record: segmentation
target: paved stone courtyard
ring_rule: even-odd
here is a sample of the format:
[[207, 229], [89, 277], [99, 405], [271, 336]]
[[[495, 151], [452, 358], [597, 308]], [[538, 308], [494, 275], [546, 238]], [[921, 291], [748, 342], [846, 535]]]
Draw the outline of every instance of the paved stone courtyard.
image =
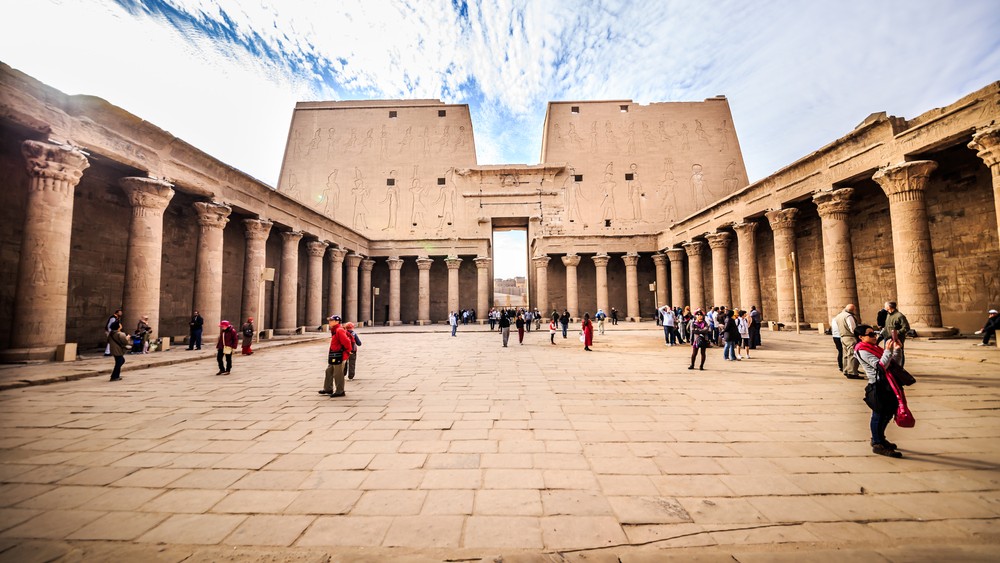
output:
[[764, 333], [765, 345], [748, 362], [723, 362], [721, 349], [711, 350], [705, 372], [687, 370], [688, 347], [666, 348], [659, 328], [646, 324], [611, 327], [588, 354], [573, 337], [550, 346], [547, 331], [527, 334], [525, 344], [501, 348], [499, 336], [470, 326], [453, 339], [443, 326], [388, 332], [365, 328], [357, 379], [348, 382], [345, 400], [319, 396], [326, 343], [314, 342], [262, 351], [249, 358], [237, 357], [231, 376], [217, 376], [214, 358], [124, 373], [124, 381], [112, 385], [104, 377], [0, 391], [0, 561], [161, 560], [168, 561], [269, 560], [362, 560], [651, 561], [671, 556], [700, 561], [802, 560], [894, 561], [997, 560], [1000, 510], [1000, 350], [972, 348], [972, 340], [912, 342], [907, 365], [920, 381], [907, 392], [918, 424], [913, 430], [890, 427], [889, 438], [900, 445], [903, 460], [874, 456], [867, 445], [869, 412], [860, 399], [864, 383], [839, 376], [829, 336]]

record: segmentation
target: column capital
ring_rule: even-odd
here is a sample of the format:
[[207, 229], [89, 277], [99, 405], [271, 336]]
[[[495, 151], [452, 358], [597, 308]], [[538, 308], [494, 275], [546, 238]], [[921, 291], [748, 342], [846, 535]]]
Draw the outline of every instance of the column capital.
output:
[[979, 129], [973, 136], [972, 140], [967, 146], [972, 149], [977, 151], [977, 155], [991, 168], [993, 168], [1000, 164], [1000, 125], [995, 125], [988, 127]]
[[449, 270], [456, 270], [460, 268], [462, 261], [462, 259], [455, 256], [449, 256], [444, 260]]
[[334, 247], [329, 249], [328, 257], [329, 261], [335, 264], [338, 263], [342, 263], [347, 253], [347, 251], [341, 248]]
[[846, 220], [850, 211], [851, 205], [851, 198], [854, 192], [854, 188], [843, 188], [834, 190], [819, 192], [813, 195], [813, 201], [817, 204], [818, 212], [821, 218], [828, 219]]
[[787, 208], [768, 211], [765, 215], [771, 226], [773, 231], [785, 229], [794, 229], [797, 216], [800, 211], [796, 208]]
[[299, 240], [303, 237], [304, 233], [301, 231], [283, 231], [279, 234], [281, 234], [283, 241], [286, 245], [297, 244]]
[[473, 259], [478, 269], [489, 269], [492, 259], [488, 257], [484, 257], [480, 256]]
[[576, 254], [568, 254], [560, 258], [565, 266], [570, 267], [574, 267], [578, 266], [581, 260], [580, 256]]
[[624, 255], [623, 254], [622, 259], [626, 267], [635, 267], [637, 264], [640, 257], [637, 253], [628, 253]]
[[195, 202], [194, 206], [198, 216], [198, 222], [200, 226], [210, 228], [216, 228], [220, 229], [224, 228], [229, 221], [229, 216], [232, 210], [231, 207], [215, 202]]
[[745, 222], [735, 223], [733, 226], [734, 231], [738, 234], [736, 235], [741, 238], [748, 235], [754, 235], [757, 228], [759, 224], [757, 221], [743, 221]]
[[321, 241], [312, 241], [306, 244], [309, 256], [316, 257], [323, 257], [325, 253], [328, 246], [328, 243]]
[[880, 168], [872, 177], [880, 186], [886, 194], [891, 202], [899, 201], [922, 200], [929, 176], [938, 166], [936, 162], [928, 160], [923, 160], [902, 163]]
[[365, 272], [371, 272], [375, 264], [375, 261], [369, 258], [366, 258], [361, 261], [360, 266], [361, 270]]
[[345, 265], [349, 268], [357, 269], [360, 263], [363, 259], [363, 257], [353, 252], [351, 252], [345, 256]]
[[389, 269], [393, 271], [398, 271], [401, 269], [404, 262], [402, 259], [397, 256], [392, 256], [387, 259], [387, 264]]
[[419, 270], [429, 270], [433, 263], [433, 259], [426, 257], [419, 257], [416, 259], [416, 263]]
[[652, 254], [652, 258], [655, 266], [666, 266], [667, 264], [668, 258], [666, 254], [659, 252]]
[[43, 177], [68, 182], [74, 185], [78, 183], [83, 173], [90, 165], [89, 161], [83, 153], [74, 147], [31, 140], [26, 140], [21, 145], [23, 158], [24, 156], [29, 174], [36, 177]]
[[124, 190], [131, 205], [134, 216], [143, 216], [147, 215], [154, 216], [162, 215], [163, 211], [167, 206], [175, 193], [170, 183], [159, 179], [136, 177], [124, 177], [119, 180], [119, 186]]
[[727, 232], [716, 232], [705, 235], [705, 236], [711, 249], [727, 249], [731, 241], [732, 237], [731, 233]]
[[267, 239], [273, 224], [271, 221], [263, 219], [243, 219], [242, 222], [244, 226], [244, 232], [246, 240], [263, 240]]
[[694, 241], [689, 241], [682, 244], [686, 253], [690, 257], [701, 256], [704, 244], [702, 241], [692, 240]]
[[682, 262], [685, 254], [685, 249], [673, 247], [666, 250], [665, 253], [670, 262]]
[[603, 254], [598, 254], [592, 257], [593, 261], [598, 268], [606, 268], [611, 258], [608, 254], [602, 253]]
[[552, 258], [546, 255], [542, 255], [540, 256], [536, 256], [532, 258], [532, 262], [536, 269], [546, 269], [551, 259]]

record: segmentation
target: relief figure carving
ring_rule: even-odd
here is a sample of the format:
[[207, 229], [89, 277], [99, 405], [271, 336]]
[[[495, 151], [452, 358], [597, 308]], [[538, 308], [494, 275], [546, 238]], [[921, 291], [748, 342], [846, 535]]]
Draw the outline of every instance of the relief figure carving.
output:
[[625, 140], [626, 154], [631, 155], [635, 155], [635, 140], [634, 123], [629, 123], [625, 135]]
[[339, 208], [339, 202], [340, 188], [336, 180], [339, 170], [335, 168], [328, 177], [326, 184], [326, 188], [320, 196], [318, 203], [323, 205], [324, 213], [329, 216], [331, 207], [332, 207], [334, 215]]
[[438, 225], [438, 229], [442, 229], [445, 225], [453, 226], [455, 219], [455, 201], [457, 188], [454, 182], [454, 168], [449, 168], [446, 173], [446, 183], [441, 189], [434, 203], [437, 207], [439, 220]]
[[568, 138], [576, 147], [581, 148], [583, 144], [583, 140], [577, 132], [574, 124], [570, 123], [568, 127], [569, 127]]
[[593, 121], [591, 126], [590, 135], [590, 152], [595, 154], [598, 153], [598, 125], [596, 121]]
[[695, 208], [698, 209], [703, 208], [706, 204], [705, 182], [705, 178], [702, 165], [698, 164], [693, 164], [691, 169], [692, 173], [690, 179], [690, 184], [695, 204]]
[[379, 156], [380, 160], [384, 160], [388, 158], [388, 134], [386, 126], [382, 124], [380, 133], [379, 150]]
[[354, 210], [352, 216], [352, 225], [355, 229], [360, 228], [369, 229], [366, 222], [367, 208], [367, 201], [368, 191], [359, 168], [355, 167], [355, 173], [354, 188], [352, 188], [352, 192], [354, 199]]
[[418, 175], [418, 166], [415, 165], [409, 190], [412, 196], [411, 209], [411, 226], [415, 227], [422, 224], [425, 206], [422, 200], [424, 190]]
[[409, 148], [412, 141], [412, 127], [407, 127], [404, 133], [403, 137], [399, 143], [399, 153], [403, 153]]
[[605, 136], [608, 143], [611, 149], [615, 151], [620, 151], [617, 135], [614, 130], [614, 127], [609, 119], [605, 124]]
[[391, 170], [388, 177], [392, 181], [391, 185], [387, 185], [387, 192], [385, 198], [379, 203], [388, 203], [388, 219], [386, 227], [382, 229], [383, 231], [395, 229], [399, 200], [399, 189], [395, 181], [395, 170]]
[[568, 174], [563, 186], [566, 204], [567, 216], [568, 221], [574, 222], [582, 219], [579, 206], [579, 201], [586, 198], [582, 197], [580, 182], [575, 181], [575, 169], [571, 167], [567, 171]]
[[602, 201], [600, 206], [601, 220], [603, 221], [615, 219], [616, 215], [614, 197], [614, 190], [616, 186], [613, 175], [613, 161], [607, 165], [605, 172], [604, 178], [601, 184], [602, 196]]
[[700, 120], [696, 119], [695, 121], [696, 125], [695, 132], [696, 137], [703, 142], [708, 146], [712, 145], [711, 141], [703, 125]]
[[309, 143], [306, 153], [306, 157], [310, 154], [315, 150], [319, 150], [322, 143], [321, 133], [321, 129], [316, 129], [312, 138]]
[[628, 195], [630, 200], [632, 211], [632, 219], [642, 221], [642, 200], [645, 195], [642, 191], [641, 181], [638, 179], [637, 164], [632, 162], [629, 169], [632, 176], [632, 180], [626, 180], [628, 188]]

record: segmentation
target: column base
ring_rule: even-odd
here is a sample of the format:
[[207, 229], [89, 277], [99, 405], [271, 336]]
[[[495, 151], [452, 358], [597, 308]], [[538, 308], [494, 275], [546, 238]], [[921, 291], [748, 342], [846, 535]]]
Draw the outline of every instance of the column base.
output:
[[937, 327], [915, 326], [911, 325], [911, 329], [916, 332], [918, 338], [937, 338], [953, 336], [958, 334], [958, 329], [953, 327]]
[[398, 321], [398, 320], [395, 321], [391, 320], [386, 323], [386, 326], [400, 326], [403, 324], [402, 321]]
[[290, 328], [278, 328], [273, 330], [273, 334], [281, 336], [293, 335], [297, 333], [299, 327], [294, 327]]
[[29, 348], [13, 348], [0, 351], [0, 363], [16, 363], [41, 360], [46, 361], [52, 361], [56, 359], [57, 346], [45, 346], [47, 347]]
[[415, 325], [420, 326], [425, 326], [429, 325], [434, 324], [433, 321], [427, 320], [417, 320], [416, 322], [415, 320]]

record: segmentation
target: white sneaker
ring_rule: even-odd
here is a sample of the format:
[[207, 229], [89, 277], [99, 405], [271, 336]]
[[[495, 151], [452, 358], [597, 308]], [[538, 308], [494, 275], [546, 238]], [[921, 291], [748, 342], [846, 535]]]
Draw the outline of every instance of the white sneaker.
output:
[[743, 358], [743, 356], [741, 355], [737, 355], [737, 359], [740, 360], [744, 359]]

